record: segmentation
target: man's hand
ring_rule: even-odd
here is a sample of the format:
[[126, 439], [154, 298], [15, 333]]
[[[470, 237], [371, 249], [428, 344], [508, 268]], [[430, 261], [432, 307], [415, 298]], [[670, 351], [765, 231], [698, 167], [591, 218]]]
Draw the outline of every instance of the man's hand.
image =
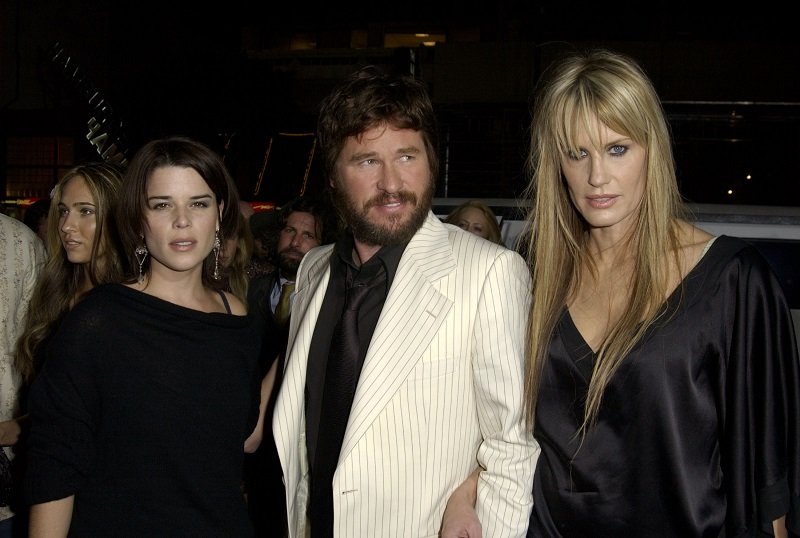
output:
[[18, 442], [21, 431], [21, 428], [16, 419], [12, 419], [0, 422], [0, 446], [13, 446]]
[[450, 495], [443, 517], [440, 538], [482, 538], [482, 528], [475, 509], [475, 504], [477, 496], [477, 481], [481, 470], [480, 466]]

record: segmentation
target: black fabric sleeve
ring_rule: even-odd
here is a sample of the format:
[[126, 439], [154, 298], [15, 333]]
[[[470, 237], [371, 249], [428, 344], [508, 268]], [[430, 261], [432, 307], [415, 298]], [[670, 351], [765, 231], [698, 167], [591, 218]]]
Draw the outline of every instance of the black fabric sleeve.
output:
[[96, 451], [94, 434], [100, 410], [100, 397], [96, 384], [97, 377], [90, 354], [92, 348], [87, 339], [90, 331], [84, 330], [91, 320], [77, 312], [72, 316], [68, 316], [48, 346], [48, 354], [44, 366], [32, 385], [29, 400], [31, 423], [28, 468], [26, 472], [25, 491], [26, 502], [30, 504], [42, 503], [67, 497], [76, 493], [80, 488], [93, 464]]
[[787, 513], [787, 526], [794, 535], [800, 533], [800, 453], [800, 370], [791, 314], [779, 283], [767, 263], [754, 249], [748, 248], [741, 252], [738, 265], [732, 264], [731, 270], [726, 276], [737, 299], [733, 304], [730, 345], [724, 401], [720, 408], [724, 416], [724, 429], [722, 442], [723, 472], [727, 490], [728, 508], [727, 535], [772, 536], [772, 521]]

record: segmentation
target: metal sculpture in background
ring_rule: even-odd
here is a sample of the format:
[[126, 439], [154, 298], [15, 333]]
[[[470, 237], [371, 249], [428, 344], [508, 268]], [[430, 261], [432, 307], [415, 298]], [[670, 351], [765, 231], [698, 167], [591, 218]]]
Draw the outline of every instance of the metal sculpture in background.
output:
[[60, 43], [56, 42], [51, 48], [48, 55], [51, 61], [70, 84], [85, 100], [90, 109], [90, 116], [87, 122], [88, 130], [86, 138], [95, 149], [105, 162], [122, 166], [127, 165], [128, 144], [125, 140], [122, 118], [117, 117], [108, 101], [89, 79], [86, 73]]

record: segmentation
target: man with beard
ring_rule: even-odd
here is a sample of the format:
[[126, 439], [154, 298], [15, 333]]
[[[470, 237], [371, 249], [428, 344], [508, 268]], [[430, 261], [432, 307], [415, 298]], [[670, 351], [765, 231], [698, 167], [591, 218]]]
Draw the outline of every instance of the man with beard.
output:
[[438, 169], [435, 116], [424, 86], [414, 79], [384, 75], [372, 67], [356, 72], [322, 102], [318, 123], [318, 138], [334, 202], [348, 228], [335, 245], [314, 249], [303, 259], [297, 277], [284, 374], [273, 417], [273, 429], [286, 484], [289, 536], [333, 537], [472, 536], [475, 529], [459, 528], [458, 515], [446, 512], [447, 501], [460, 484], [477, 481], [476, 509], [485, 536], [524, 537], [532, 504], [532, 476], [538, 449], [522, 421], [524, 335], [530, 295], [528, 270], [519, 254], [440, 221], [430, 210]]
[[278, 218], [273, 259], [276, 269], [269, 273], [252, 279], [248, 288], [248, 308], [263, 328], [261, 363], [264, 380], [262, 384], [262, 427], [263, 437], [255, 452], [246, 454], [244, 479], [249, 509], [257, 537], [284, 536], [286, 524], [286, 506], [280, 466], [271, 432], [271, 419], [276, 391], [276, 387], [280, 386], [283, 367], [283, 357], [286, 346], [292, 292], [298, 267], [305, 254], [313, 248], [330, 240], [322, 235], [333, 236], [336, 227], [326, 223], [328, 216], [323, 200], [300, 196], [282, 207]]

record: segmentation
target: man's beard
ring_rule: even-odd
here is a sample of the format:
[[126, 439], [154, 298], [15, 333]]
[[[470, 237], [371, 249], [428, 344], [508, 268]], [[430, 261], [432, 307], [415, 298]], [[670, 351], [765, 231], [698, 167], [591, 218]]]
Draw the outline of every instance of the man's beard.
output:
[[290, 247], [289, 247], [278, 253], [277, 263], [281, 276], [287, 278], [291, 278], [295, 277], [303, 256], [301, 252], [300, 258], [298, 259], [290, 257], [285, 254], [290, 251], [299, 252]]
[[[424, 222], [431, 208], [434, 191], [434, 185], [431, 181], [428, 187], [422, 194], [419, 200], [414, 193], [407, 191], [401, 191], [393, 195], [380, 194], [369, 200], [363, 208], [359, 208], [340, 185], [334, 190], [334, 200], [345, 221], [350, 228], [355, 239], [366, 244], [376, 246], [389, 246], [405, 244], [409, 241]], [[389, 217], [388, 225], [371, 221], [368, 215], [370, 209], [375, 206], [397, 201], [414, 205], [410, 215], [400, 215]], [[402, 217], [406, 217], [405, 222], [401, 222]]]

